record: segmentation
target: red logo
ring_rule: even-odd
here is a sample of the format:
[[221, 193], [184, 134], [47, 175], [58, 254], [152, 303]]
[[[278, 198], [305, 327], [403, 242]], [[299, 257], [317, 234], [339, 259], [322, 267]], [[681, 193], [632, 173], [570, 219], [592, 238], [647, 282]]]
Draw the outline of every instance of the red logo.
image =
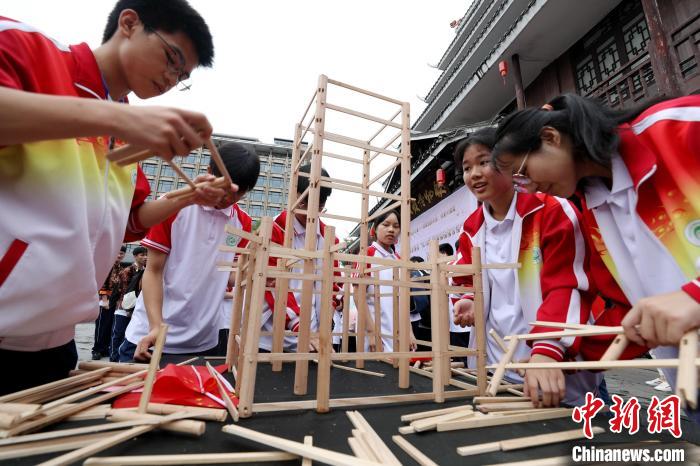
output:
[[592, 420], [596, 415], [605, 405], [604, 401], [596, 397], [590, 391], [586, 395], [586, 401], [584, 405], [579, 407], [576, 407], [572, 413], [572, 418], [575, 422], [579, 423], [583, 422], [583, 431], [586, 438], [591, 439], [593, 438], [591, 423]]
[[680, 438], [682, 433], [680, 425], [680, 398], [676, 395], [671, 395], [660, 401], [656, 396], [652, 396], [650, 404], [647, 410], [648, 433], [659, 433], [666, 430], [672, 434], [675, 438]]

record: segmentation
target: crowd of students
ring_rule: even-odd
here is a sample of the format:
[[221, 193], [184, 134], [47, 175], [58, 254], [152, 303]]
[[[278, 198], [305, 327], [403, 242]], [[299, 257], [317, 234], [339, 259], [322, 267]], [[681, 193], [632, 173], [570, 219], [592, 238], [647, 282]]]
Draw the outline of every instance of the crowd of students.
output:
[[[233, 253], [218, 251], [221, 244], [244, 247], [246, 240], [226, 232], [226, 224], [250, 232], [252, 220], [236, 203], [255, 185], [261, 165], [253, 148], [229, 142], [219, 149], [234, 184], [225, 188], [199, 187], [193, 200], [147, 199], [150, 189], [138, 164], [121, 167], [107, 161], [106, 152], [123, 143], [144, 147], [166, 160], [199, 147], [213, 132], [205, 115], [174, 108], [125, 106], [129, 92], [144, 99], [165, 93], [199, 66], [211, 66], [214, 54], [212, 37], [204, 20], [185, 0], [119, 0], [109, 16], [101, 47], [91, 51], [86, 44], [65, 47], [24, 23], [0, 17], [0, 103], [12, 117], [0, 126], [0, 307], [0, 365], [15, 376], [1, 379], [0, 394], [65, 377], [76, 364], [74, 325], [95, 318], [95, 292], [101, 288], [99, 319], [124, 306], [116, 300], [139, 287], [132, 314], [116, 314], [114, 325], [97, 325], [94, 355], [103, 356], [105, 336], [114, 329], [113, 360], [148, 360], [160, 322], [169, 324], [165, 353], [207, 355], [220, 353], [230, 317], [232, 276], [216, 271], [216, 262], [235, 258]], [[484, 263], [521, 263], [520, 269], [488, 269], [483, 276], [486, 329], [505, 335], [551, 330], [530, 322], [545, 321], [573, 324], [623, 325], [631, 343], [622, 356], [629, 359], [651, 350], [658, 358], [673, 357], [682, 334], [700, 328], [700, 282], [695, 278], [700, 256], [700, 95], [670, 99], [627, 111], [613, 111], [592, 100], [564, 94], [542, 107], [514, 112], [493, 129], [480, 130], [456, 145], [455, 160], [463, 169], [465, 185], [481, 203], [465, 222], [455, 251], [443, 250], [459, 264], [469, 264], [473, 247], [479, 246]], [[579, 404], [586, 392], [596, 392], [601, 385], [601, 373], [533, 369], [521, 375], [509, 372], [506, 379], [524, 384], [526, 394], [542, 405]], [[349, 307], [364, 315], [368, 334], [365, 350], [393, 350], [394, 312], [390, 286], [368, 287], [366, 301], [355, 298]], [[609, 337], [546, 339], [517, 349], [515, 358], [534, 362], [600, 358], [610, 342]], [[453, 296], [443, 316], [451, 321], [451, 342], [456, 345], [473, 346], [474, 309], [472, 295]], [[395, 248], [402, 226], [397, 212], [389, 211], [373, 221], [367, 255], [398, 258]], [[298, 331], [300, 306], [311, 306], [311, 332], [319, 331], [320, 292], [308, 303], [301, 302], [301, 281], [291, 279], [283, 310], [286, 330]], [[123, 241], [142, 240], [138, 263], [123, 272], [112, 260]], [[416, 298], [412, 303], [410, 346], [426, 336], [426, 302]], [[306, 247], [306, 215], [297, 212], [291, 220], [292, 248]], [[277, 297], [270, 291], [266, 292], [261, 329], [271, 331]], [[288, 212], [274, 219], [272, 241], [283, 244]], [[334, 283], [335, 332], [341, 328], [343, 307], [340, 287]], [[499, 360], [503, 351], [489, 339], [487, 350], [489, 364]], [[196, 182], [211, 181], [220, 175], [215, 165]], [[325, 224], [318, 222], [315, 247], [322, 247]], [[319, 209], [323, 209], [332, 189], [322, 187]], [[296, 351], [296, 337], [284, 339], [284, 350]], [[261, 351], [272, 350], [270, 337], [261, 338]], [[299, 177], [298, 193], [306, 191], [308, 177]], [[378, 278], [392, 281], [391, 270], [382, 270]], [[470, 285], [469, 277], [454, 280], [457, 285]], [[666, 370], [667, 381], [676, 381], [672, 370]], [[309, 350], [317, 349], [317, 338], [311, 338]], [[381, 335], [374, 335], [376, 318]]]

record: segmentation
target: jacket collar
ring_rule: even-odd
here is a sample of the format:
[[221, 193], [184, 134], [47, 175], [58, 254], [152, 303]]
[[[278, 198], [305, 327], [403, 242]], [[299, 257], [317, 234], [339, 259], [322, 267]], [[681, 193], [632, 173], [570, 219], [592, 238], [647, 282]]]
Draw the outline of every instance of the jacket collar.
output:
[[645, 181], [656, 171], [657, 163], [656, 155], [644, 145], [634, 133], [630, 124], [621, 124], [618, 129], [618, 134], [620, 139], [619, 150], [620, 156], [628, 170], [636, 191], [641, 183]]
[[85, 97], [96, 98], [103, 100], [107, 100], [107, 95], [105, 87], [103, 83], [101, 72], [92, 51], [86, 43], [82, 43], [75, 45], [71, 45], [70, 48], [75, 68], [74, 75], [74, 83], [79, 95]]
[[[524, 218], [535, 212], [543, 207], [544, 203], [543, 199], [545, 195], [540, 193], [528, 194], [530, 193], [519, 193], [515, 192], [515, 209], [516, 217]], [[463, 226], [463, 230], [473, 238], [485, 223], [484, 206], [482, 203], [473, 214], [468, 217]]]

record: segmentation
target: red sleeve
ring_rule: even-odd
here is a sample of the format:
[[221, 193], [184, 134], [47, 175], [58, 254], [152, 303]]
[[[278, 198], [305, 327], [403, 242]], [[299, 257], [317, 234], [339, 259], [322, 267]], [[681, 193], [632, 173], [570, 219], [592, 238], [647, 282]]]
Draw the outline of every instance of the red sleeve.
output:
[[[334, 280], [333, 285], [332, 307], [337, 310], [343, 306], [343, 301], [342, 284], [335, 281]], [[333, 260], [333, 266], [334, 270], [333, 273], [334, 277], [341, 277], [340, 266], [337, 260]], [[335, 245], [339, 244], [339, 240], [336, 236], [335, 241]]]
[[0, 86], [34, 92], [41, 92], [40, 83], [37, 73], [36, 67], [34, 57], [39, 58], [43, 55], [40, 50], [42, 41], [49, 41], [44, 36], [36, 32], [28, 32], [13, 28], [12, 25], [16, 24], [18, 28], [25, 25], [19, 22], [0, 16], [0, 22], [6, 23], [9, 27], [0, 29]]
[[145, 238], [141, 241], [141, 245], [145, 247], [157, 250], [166, 254], [169, 254], [172, 242], [171, 237], [172, 225], [177, 217], [177, 212], [161, 223], [152, 227]]
[[[587, 324], [590, 312], [592, 298], [589, 289], [590, 278], [586, 258], [586, 247], [580, 224], [580, 212], [567, 200], [546, 196], [544, 209], [539, 217], [542, 223], [541, 228], [542, 267], [540, 273], [540, 282], [542, 297], [542, 303], [537, 312], [537, 320], [575, 324]], [[569, 337], [558, 340], [537, 340], [529, 342], [533, 348], [531, 354], [541, 354], [562, 361], [565, 355], [573, 356], [578, 350], [582, 339]], [[538, 333], [552, 331], [550, 327], [533, 326], [530, 333]]]
[[[473, 245], [471, 239], [464, 230], [460, 232], [458, 240], [458, 247], [454, 264], [459, 265], [470, 265], [472, 262], [472, 251]], [[450, 277], [450, 283], [455, 286], [473, 287], [473, 276], [469, 275], [470, 276], [462, 276]], [[467, 293], [462, 295], [454, 294], [449, 295], [453, 304], [462, 299], [473, 299], [473, 293]]]
[[134, 194], [132, 200], [124, 241], [129, 242], [136, 241], [143, 238], [148, 232], [148, 228], [144, 227], [139, 220], [138, 215], [138, 211], [145, 202], [151, 191], [149, 183], [140, 166], [141, 165], [137, 165], [137, 173]]
[[[243, 230], [247, 232], [252, 232], [252, 220], [248, 213], [241, 209], [237, 204], [233, 206], [236, 211]], [[249, 245], [249, 240], [245, 238], [241, 238], [237, 246], [241, 248], [245, 248]]]

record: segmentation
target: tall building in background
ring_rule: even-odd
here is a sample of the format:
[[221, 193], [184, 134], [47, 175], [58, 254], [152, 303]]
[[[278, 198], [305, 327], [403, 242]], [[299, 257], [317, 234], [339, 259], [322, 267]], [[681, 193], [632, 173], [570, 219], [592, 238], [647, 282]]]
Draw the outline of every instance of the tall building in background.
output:
[[[260, 176], [254, 189], [238, 204], [247, 211], [254, 220], [259, 220], [264, 215], [275, 216], [286, 208], [289, 182], [289, 174], [291, 170], [292, 140], [275, 138], [273, 143], [266, 143], [254, 138], [219, 134], [215, 134], [212, 138], [217, 147], [232, 141], [252, 145], [260, 158], [261, 166]], [[171, 167], [160, 158], [154, 157], [142, 162], [142, 168], [149, 181], [152, 193], [150, 199], [157, 198], [169, 191], [185, 187], [186, 183], [177, 177]], [[186, 157], [175, 159], [184, 172], [191, 178], [206, 172], [210, 162], [210, 152], [205, 148], [201, 148], [191, 153]]]

